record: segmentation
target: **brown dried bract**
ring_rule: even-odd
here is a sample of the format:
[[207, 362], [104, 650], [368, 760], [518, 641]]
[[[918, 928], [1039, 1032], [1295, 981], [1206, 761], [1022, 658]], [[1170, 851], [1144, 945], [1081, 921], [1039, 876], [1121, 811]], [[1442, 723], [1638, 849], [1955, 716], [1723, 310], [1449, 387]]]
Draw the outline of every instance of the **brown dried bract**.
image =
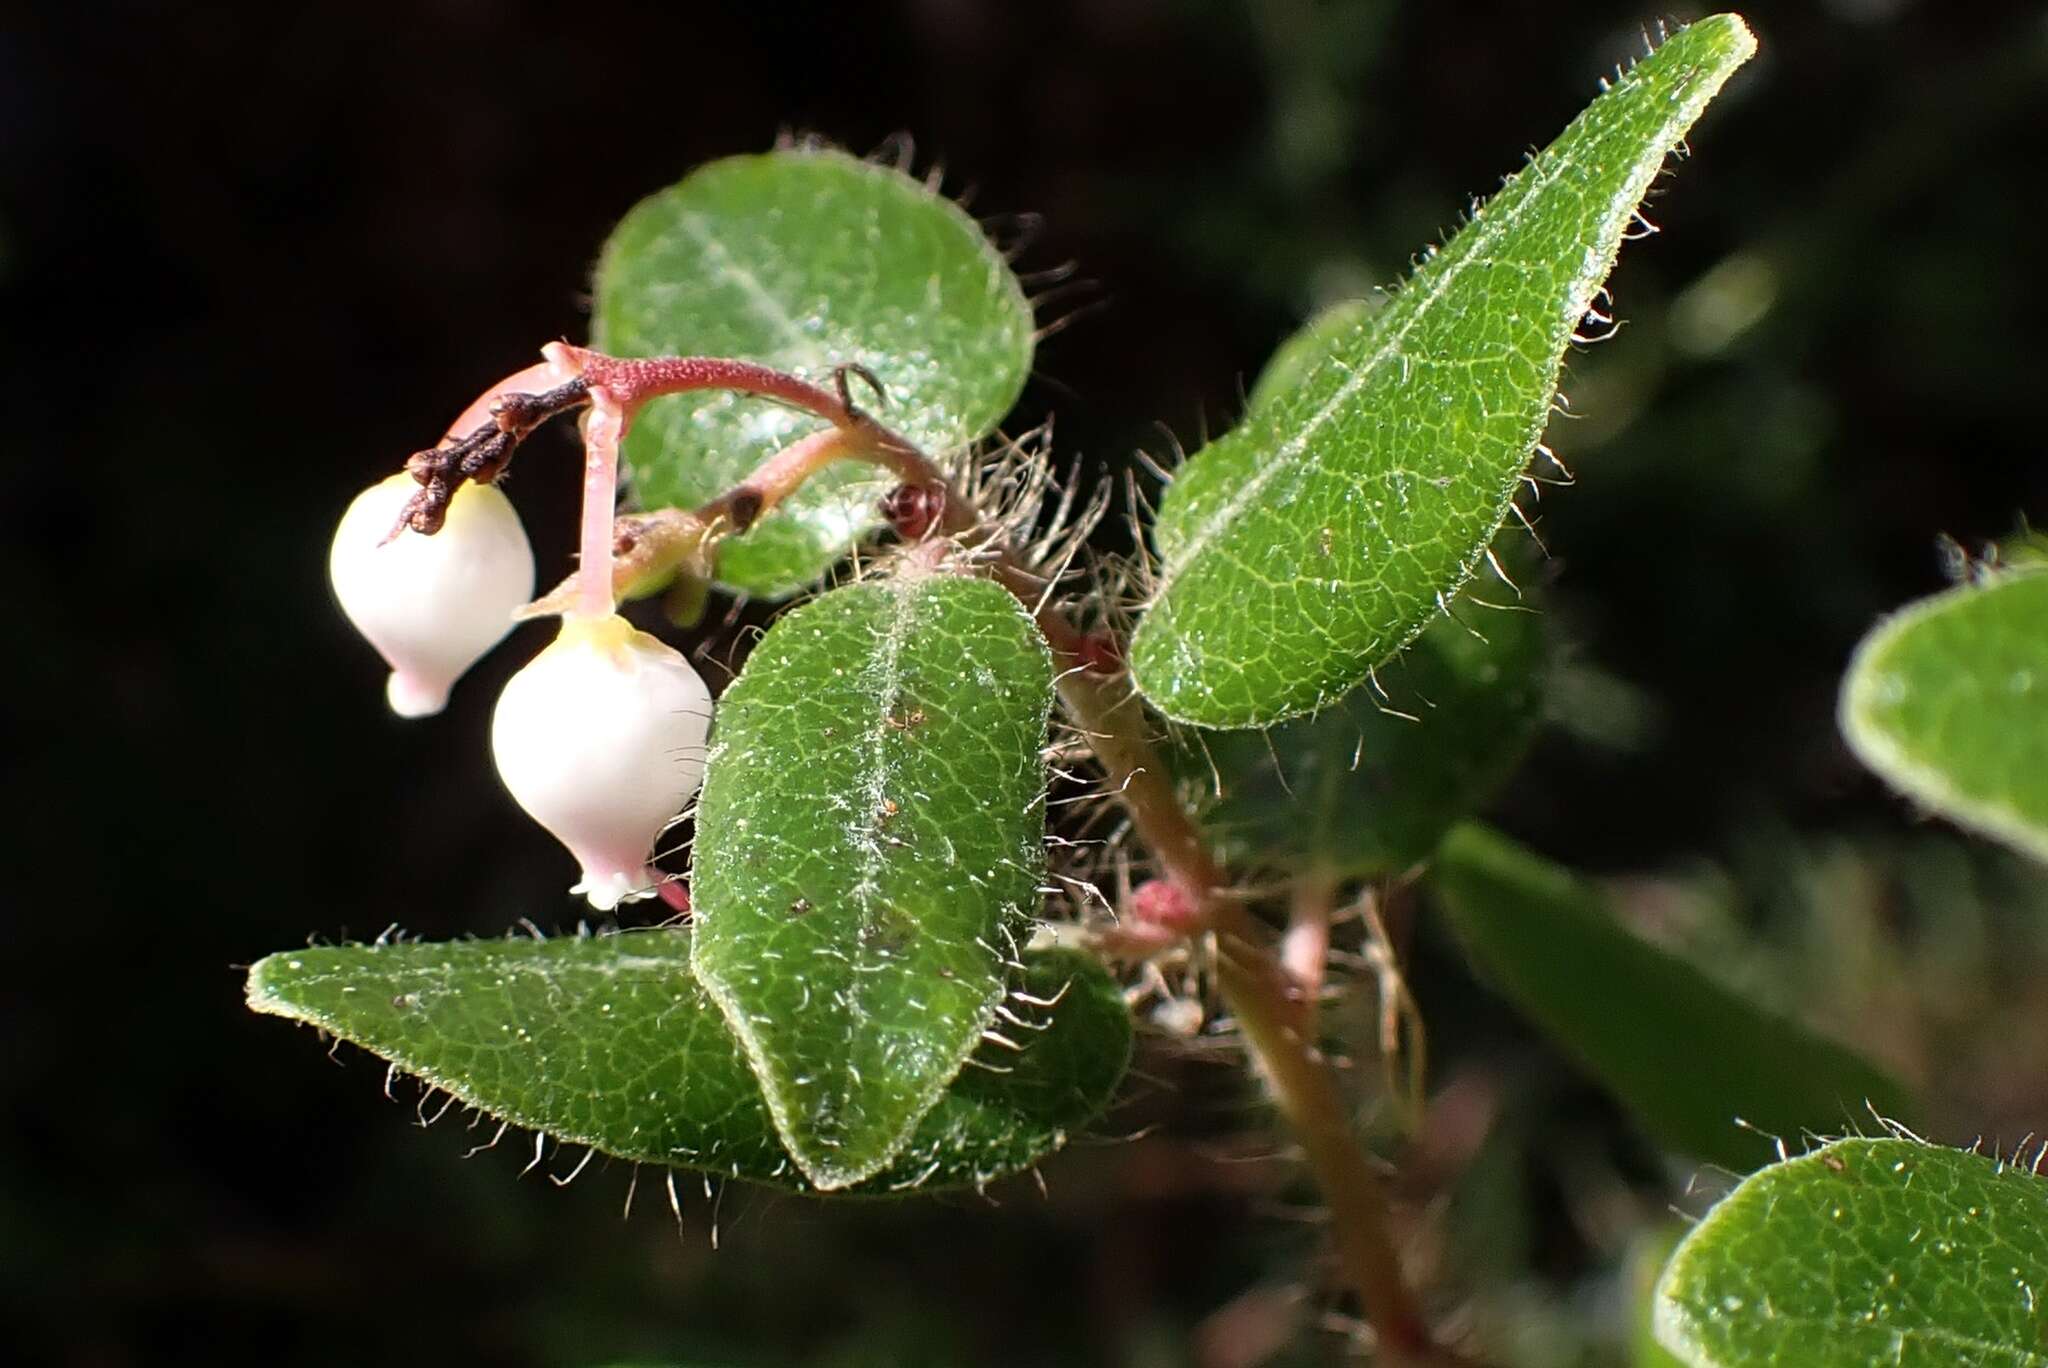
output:
[[492, 420], [463, 437], [412, 454], [404, 466], [420, 487], [403, 509], [391, 535], [407, 528], [426, 536], [438, 532], [444, 523], [449, 502], [465, 480], [488, 485], [502, 476], [519, 444], [542, 424], [563, 413], [585, 406], [589, 401], [588, 383], [579, 378], [538, 394], [513, 393], [502, 396], [492, 408]]

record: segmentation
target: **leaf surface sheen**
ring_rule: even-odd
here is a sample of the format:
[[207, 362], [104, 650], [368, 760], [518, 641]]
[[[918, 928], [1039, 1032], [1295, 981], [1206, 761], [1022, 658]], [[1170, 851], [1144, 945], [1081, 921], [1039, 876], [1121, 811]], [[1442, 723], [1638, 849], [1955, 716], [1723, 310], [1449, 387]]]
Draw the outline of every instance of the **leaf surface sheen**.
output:
[[1379, 674], [1386, 697], [1360, 688], [1312, 718], [1295, 719], [1268, 730], [1200, 732], [1184, 752], [1182, 771], [1220, 793], [1203, 814], [1203, 825], [1222, 854], [1234, 865], [1270, 868], [1292, 875], [1307, 869], [1342, 878], [1398, 875], [1429, 855], [1449, 829], [1490, 801], [1527, 752], [1542, 716], [1546, 641], [1543, 618], [1536, 610], [1497, 611], [1467, 603], [1457, 610], [1472, 626], [1448, 616], [1437, 621]]
[[[886, 401], [856, 390], [856, 399], [928, 451], [940, 456], [989, 433], [1012, 407], [1029, 373], [1034, 347], [1032, 311], [1005, 259], [959, 206], [902, 172], [828, 149], [795, 148], [711, 162], [631, 209], [609, 238], [597, 271], [594, 340], [601, 349], [621, 355], [701, 354], [753, 360], [826, 384], [840, 364], [864, 365], [882, 383]], [[739, 483], [764, 458], [822, 424], [809, 414], [724, 392], [675, 395], [648, 405], [623, 447], [636, 496], [644, 507], [698, 505]], [[717, 573], [732, 589], [778, 598], [814, 583], [878, 522], [874, 503], [893, 481], [874, 469], [850, 463], [828, 468], [751, 531], [721, 544]]]
[[1689, 1368], [1740, 1368], [1763, 1364], [1798, 1364], [1805, 1368], [1862, 1368], [1881, 1363], [1916, 1368], [1968, 1364], [1991, 1368], [2042, 1368], [2048, 1361], [2048, 1184], [2026, 1167], [1902, 1139], [1846, 1139], [1755, 1173], [1715, 1206], [1678, 1247], [1657, 1286], [1654, 1324], [1658, 1340]]
[[1370, 669], [1416, 636], [1466, 580], [1507, 516], [1530, 453], [1545, 428], [1565, 351], [1600, 289], [1638, 206], [1666, 157], [1755, 43], [1739, 18], [1723, 14], [1683, 29], [1624, 75], [1491, 200], [1380, 309], [1337, 330], [1316, 358], [1290, 346], [1284, 380], [1264, 387], [1238, 427], [1191, 458], [1166, 491], [1154, 534], [1160, 583], [1132, 644], [1131, 665], [1142, 692], [1168, 718], [1208, 727], [1255, 727], [1316, 710], [1361, 683]]
[[[350, 1041], [491, 1116], [624, 1159], [675, 1166], [797, 1191], [815, 1190], [787, 1156], [739, 1044], [690, 970], [690, 932], [647, 930], [592, 937], [317, 947], [272, 955], [251, 968], [247, 995], [254, 1010], [303, 1022]], [[1129, 1059], [1131, 1025], [1116, 985], [1090, 958], [1071, 952], [1032, 953], [1011, 980], [1011, 1009], [1038, 1030], [1018, 1030], [1022, 1053], [984, 1049], [1006, 1073], [969, 1068], [923, 1118], [893, 1164], [854, 1190], [867, 1194], [980, 1186], [1043, 1158], [1106, 1105]]]
[[1842, 730], [1861, 759], [1902, 792], [1965, 826], [2048, 861], [2048, 570], [2033, 568], [1998, 575], [1986, 584], [1964, 586], [1914, 604], [1878, 626], [1859, 647], [1846, 675], [1840, 710]]
[[1854, 1052], [1722, 986], [1683, 959], [1635, 936], [1622, 925], [1599, 890], [1484, 826], [1468, 823], [1454, 830], [1439, 849], [1432, 875], [1445, 916], [1479, 970], [1609, 1089], [1663, 1144], [1738, 1172], [1754, 1169], [1769, 1150], [1766, 1137], [1838, 1132], [1873, 1106], [1890, 1116], [1902, 1116], [1908, 1100], [1901, 1084]]
[[693, 963], [746, 1048], [783, 1138], [807, 1176], [822, 1189], [856, 1184], [888, 1164], [991, 1026], [1014, 949], [1037, 909], [1044, 865], [1045, 779], [1041, 756], [1052, 698], [1052, 659], [1038, 630], [1011, 595], [992, 582], [943, 573], [911, 573], [840, 588], [781, 616], [750, 656], [742, 673], [721, 699], [697, 822], [692, 889], [699, 925]]

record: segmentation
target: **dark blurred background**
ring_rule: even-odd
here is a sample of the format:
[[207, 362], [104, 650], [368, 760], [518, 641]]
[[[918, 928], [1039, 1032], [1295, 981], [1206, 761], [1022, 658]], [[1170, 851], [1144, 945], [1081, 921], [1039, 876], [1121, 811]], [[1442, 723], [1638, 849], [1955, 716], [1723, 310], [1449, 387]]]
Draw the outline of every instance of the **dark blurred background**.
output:
[[[584, 336], [587, 273], [611, 221], [697, 163], [804, 129], [865, 151], [904, 131], [981, 213], [1042, 212], [1048, 225], [1026, 264], [1081, 263], [1090, 311], [1047, 343], [1018, 425], [1056, 411], [1059, 450], [1108, 467], [1225, 425], [1267, 352], [1316, 305], [1383, 285], [1575, 113], [1663, 13], [1639, 3], [1425, 4], [1421, 0], [524, 6], [453, 0], [309, 4], [10, 4], [0, 19], [0, 370], [11, 398], [0, 586], [12, 606], [5, 729], [7, 899], [0, 1043], [0, 1351], [21, 1364], [587, 1364], [656, 1357], [708, 1364], [1221, 1364], [1341, 1360], [1348, 1326], [1307, 1295], [1317, 1231], [1224, 1051], [1156, 1041], [1104, 1132], [995, 1198], [832, 1209], [733, 1190], [718, 1210], [688, 1184], [682, 1237], [650, 1183], [627, 1220], [621, 1165], [556, 1190], [514, 1144], [463, 1162], [476, 1135], [383, 1101], [376, 1062], [242, 1009], [239, 965], [312, 936], [500, 934], [515, 918], [573, 925], [569, 861], [500, 794], [484, 746], [489, 704], [538, 628], [484, 662], [434, 723], [399, 724], [382, 707], [382, 667], [329, 606], [323, 556], [339, 509], [549, 338]], [[1498, 817], [1545, 853], [1616, 878], [1641, 929], [1933, 1085], [1930, 1123], [1948, 1139], [2048, 1130], [2048, 891], [2038, 870], [1916, 819], [1845, 756], [1831, 714], [1847, 651], [1878, 613], [1942, 584], [1937, 532], [1974, 544], [2048, 512], [2043, 449], [2048, 17], [2038, 5], [1812, 0], [1750, 8], [1763, 53], [1707, 116], [1612, 283], [1627, 328], [1572, 363], [1573, 421], [1551, 435], [1580, 484], [1544, 500], [1543, 533], [1557, 558], [1555, 723]], [[1534, 1363], [1617, 1362], [1627, 1248], [1685, 1187], [1605, 1099], [1462, 972], [1424, 930], [1417, 972], [1446, 1132], [1419, 1141], [1404, 1196], [1439, 1303]], [[568, 567], [574, 470], [564, 436], [523, 457], [519, 496], [547, 577]]]

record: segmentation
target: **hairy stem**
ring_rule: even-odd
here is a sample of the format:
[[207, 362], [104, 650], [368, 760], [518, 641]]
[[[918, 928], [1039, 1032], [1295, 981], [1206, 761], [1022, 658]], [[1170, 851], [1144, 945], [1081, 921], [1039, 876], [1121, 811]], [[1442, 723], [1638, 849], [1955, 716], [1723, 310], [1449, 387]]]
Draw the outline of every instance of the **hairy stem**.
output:
[[1280, 1111], [1301, 1144], [1304, 1159], [1330, 1209], [1336, 1252], [1346, 1279], [1358, 1294], [1384, 1360], [1397, 1364], [1457, 1366], [1466, 1360], [1437, 1344], [1408, 1287], [1387, 1225], [1387, 1191], [1355, 1133], [1346, 1105], [1325, 1059], [1301, 1029], [1291, 984], [1266, 949], [1225, 930], [1218, 937], [1217, 971], [1220, 987]]
[[[1245, 908], [1227, 895], [1227, 874], [1212, 856], [1154, 747], [1143, 709], [1127, 678], [1103, 675], [1086, 649], [1087, 636], [1048, 598], [1046, 581], [1000, 546], [991, 570], [1033, 613], [1056, 657], [1061, 700], [1105, 771], [1108, 783], [1162, 873], [1192, 899], [1216, 934], [1218, 984], [1278, 1108], [1300, 1140], [1308, 1166], [1330, 1207], [1339, 1261], [1389, 1362], [1447, 1367], [1464, 1361], [1436, 1343], [1424, 1314], [1407, 1286], [1388, 1226], [1387, 1192], [1353, 1127], [1333, 1074], [1306, 1029], [1309, 997], [1281, 966]], [[929, 460], [898, 438], [890, 465], [909, 482], [943, 485], [947, 492], [940, 528], [953, 534], [977, 532], [980, 514]]]
[[[934, 530], [973, 547], [983, 568], [1031, 610], [1055, 657], [1062, 704], [1096, 756], [1159, 873], [1198, 911], [1193, 930], [1214, 936], [1217, 982], [1276, 1105], [1301, 1142], [1303, 1157], [1330, 1207], [1338, 1259], [1388, 1362], [1442, 1367], [1465, 1362], [1438, 1344], [1406, 1283], [1389, 1228], [1387, 1193], [1355, 1131], [1332, 1071], [1314, 1043], [1310, 1011], [1316, 984], [1294, 978], [1271, 949], [1271, 936], [1229, 892], [1228, 875], [1209, 850], [1155, 748], [1149, 721], [1116, 653], [1080, 627], [1052, 600], [1054, 584], [998, 539], [971, 498], [924, 452], [853, 403], [846, 377], [867, 374], [842, 367], [834, 391], [753, 363], [706, 357], [621, 359], [558, 343], [543, 350], [550, 363], [577, 380], [548, 395], [551, 416], [587, 400], [592, 405], [582, 547], [574, 611], [612, 611], [616, 554], [644, 574], [653, 548], [671, 567], [690, 555], [707, 565], [709, 548], [720, 536], [743, 531], [832, 461], [855, 457], [883, 467], [922, 497], [911, 501], [919, 534]], [[662, 395], [714, 387], [761, 396], [811, 412], [832, 425], [771, 456], [743, 483], [694, 511], [662, 510], [624, 521], [614, 538], [617, 443], [640, 405]], [[536, 396], [505, 395], [493, 410], [498, 425], [521, 438], [537, 423], [524, 420]], [[532, 607], [563, 612], [559, 592]]]

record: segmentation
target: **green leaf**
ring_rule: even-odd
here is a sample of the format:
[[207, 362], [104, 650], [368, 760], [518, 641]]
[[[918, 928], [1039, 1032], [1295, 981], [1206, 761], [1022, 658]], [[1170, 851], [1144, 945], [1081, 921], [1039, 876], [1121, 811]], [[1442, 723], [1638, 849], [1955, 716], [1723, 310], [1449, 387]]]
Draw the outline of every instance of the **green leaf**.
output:
[[1739, 1172], [1755, 1168], [1763, 1142], [1737, 1122], [1777, 1137], [1838, 1130], [1871, 1105], [1894, 1117], [1906, 1110], [1901, 1085], [1852, 1052], [1728, 991], [1688, 963], [1634, 937], [1619, 924], [1598, 891], [1487, 828], [1469, 823], [1453, 831], [1439, 850], [1434, 875], [1444, 912], [1478, 969], [1584, 1065], [1664, 1144]]
[[1793, 1364], [1806, 1368], [1866, 1368], [1870, 1365], [2048, 1365], [2048, 1185], [2025, 1167], [1900, 1139], [1848, 1139], [1763, 1170], [1744, 1181], [1692, 1230], [1671, 1260], [1657, 1288], [1656, 1337], [1690, 1368]]
[[855, 1184], [890, 1163], [993, 1023], [1013, 945], [1037, 908], [1043, 867], [1045, 777], [1041, 759], [1052, 696], [1052, 659], [1036, 627], [1012, 596], [992, 582], [943, 573], [911, 574], [840, 588], [780, 617], [721, 699], [695, 837], [692, 889], [699, 927], [693, 965], [741, 1038], [786, 1145], [811, 1181], [825, 1190]]
[[1386, 698], [1362, 688], [1320, 714], [1266, 731], [1203, 732], [1192, 737], [1180, 760], [1184, 775], [1221, 790], [1203, 821], [1220, 852], [1235, 865], [1299, 871], [1305, 866], [1338, 876], [1371, 876], [1402, 871], [1429, 855], [1450, 827], [1485, 804], [1519, 764], [1535, 734], [1542, 711], [1543, 621], [1536, 612], [1492, 610], [1467, 603], [1458, 612], [1472, 627], [1447, 617], [1433, 624], [1379, 675]]
[[[691, 934], [676, 930], [648, 930], [589, 938], [320, 947], [274, 954], [251, 968], [247, 992], [252, 1009], [307, 1023], [368, 1049], [461, 1101], [514, 1124], [631, 1160], [669, 1165], [801, 1191], [812, 1190], [782, 1147], [743, 1052], [689, 967]], [[1116, 984], [1088, 958], [1068, 951], [1028, 954], [1006, 1007], [1034, 1029], [1012, 1028], [1022, 1052], [987, 1047], [925, 1116], [894, 1164], [858, 1189], [874, 1193], [983, 1185], [1049, 1154], [1105, 1106], [1128, 1061], [1131, 1027]]]
[[[838, 364], [863, 365], [882, 382], [887, 403], [860, 396], [884, 421], [936, 454], [989, 434], [1012, 407], [1030, 370], [1035, 338], [1031, 309], [1004, 258], [960, 207], [904, 173], [831, 150], [799, 148], [712, 162], [628, 212], [606, 245], [596, 276], [595, 345], [621, 355], [702, 354], [753, 360], [826, 383]], [[643, 506], [696, 506], [738, 483], [760, 460], [819, 425], [815, 418], [761, 401], [710, 393], [674, 396], [649, 405], [636, 422], [623, 451]], [[872, 469], [846, 465], [829, 469], [745, 536], [726, 540], [719, 557], [719, 577], [738, 591], [780, 597], [813, 583], [877, 522], [875, 503], [892, 481]]]
[[1844, 682], [1840, 712], [1842, 730], [1861, 760], [1910, 797], [1966, 826], [2048, 861], [2048, 571], [2031, 570], [1998, 574], [1984, 584], [1961, 587], [1914, 604], [1877, 627], [1858, 648]]
[[1656, 1290], [1663, 1270], [1686, 1232], [1684, 1227], [1674, 1223], [1653, 1227], [1633, 1241], [1627, 1261], [1628, 1295], [1632, 1314], [1629, 1361], [1633, 1368], [1684, 1368], [1680, 1361], [1658, 1342], [1655, 1334]]
[[1245, 407], [1253, 411], [1301, 384], [1335, 346], [1374, 316], [1377, 306], [1369, 299], [1340, 301], [1323, 308], [1278, 347], [1263, 368], [1250, 393]]
[[1636, 208], [1671, 150], [1755, 43], [1740, 20], [1726, 14], [1685, 28], [1621, 78], [1485, 207], [1380, 310], [1331, 338], [1313, 365], [1297, 354], [1233, 432], [1193, 456], [1166, 492], [1154, 533], [1160, 585], [1132, 644], [1131, 667], [1142, 692], [1169, 718], [1209, 727], [1251, 727], [1314, 711], [1361, 683], [1370, 669], [1417, 635], [1468, 577], [1504, 520], [1554, 399], [1563, 354], [1605, 279]]

